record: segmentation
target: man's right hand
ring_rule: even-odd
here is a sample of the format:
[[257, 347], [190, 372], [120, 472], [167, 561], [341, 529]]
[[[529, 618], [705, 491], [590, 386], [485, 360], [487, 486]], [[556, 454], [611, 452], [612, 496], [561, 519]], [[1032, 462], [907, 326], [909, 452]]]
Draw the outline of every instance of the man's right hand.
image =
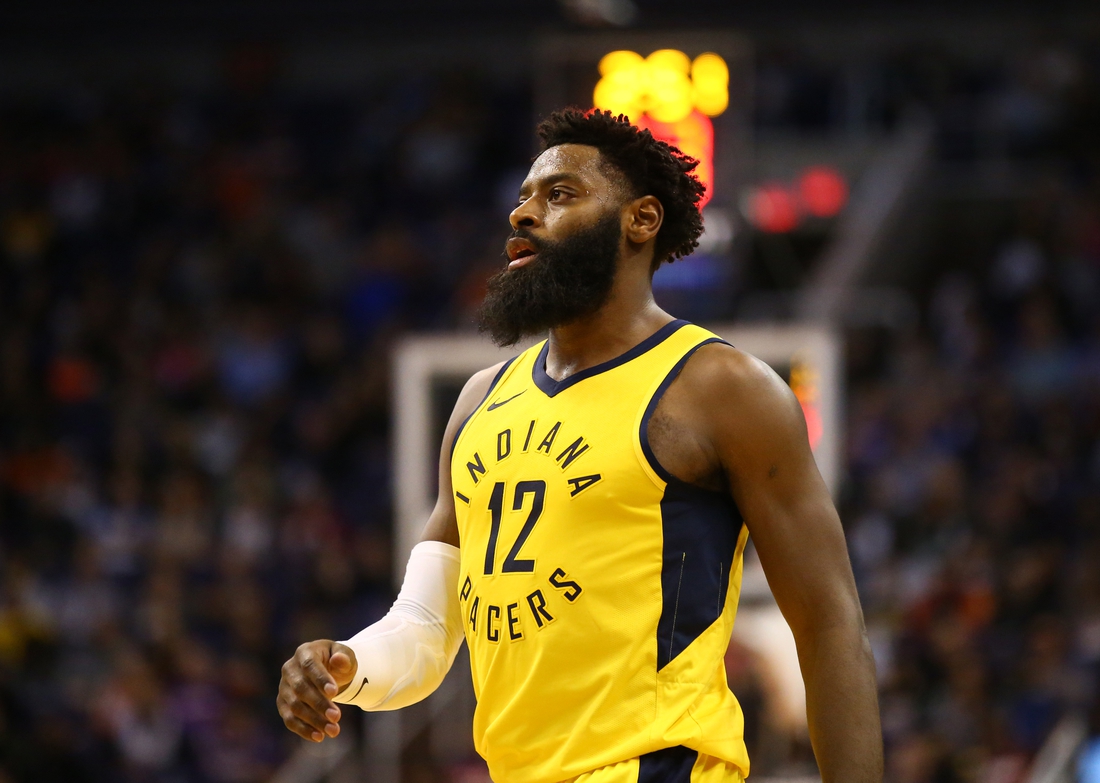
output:
[[336, 737], [339, 733], [340, 707], [330, 700], [350, 684], [357, 667], [354, 651], [345, 645], [327, 639], [300, 644], [292, 658], [283, 665], [277, 700], [279, 713], [288, 729], [306, 739], [320, 743], [325, 736]]

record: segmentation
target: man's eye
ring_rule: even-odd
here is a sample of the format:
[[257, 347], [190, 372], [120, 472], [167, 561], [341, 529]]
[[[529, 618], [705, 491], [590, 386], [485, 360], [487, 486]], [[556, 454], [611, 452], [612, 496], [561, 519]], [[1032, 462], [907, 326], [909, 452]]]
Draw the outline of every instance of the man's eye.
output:
[[557, 200], [559, 197], [564, 195], [564, 192], [559, 189], [555, 188], [550, 191], [549, 196], [551, 200]]

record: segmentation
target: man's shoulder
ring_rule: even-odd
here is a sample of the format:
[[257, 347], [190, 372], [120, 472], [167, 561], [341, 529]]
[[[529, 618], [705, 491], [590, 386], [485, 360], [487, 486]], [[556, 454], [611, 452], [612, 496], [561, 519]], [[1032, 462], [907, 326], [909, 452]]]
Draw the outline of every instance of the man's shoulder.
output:
[[464, 423], [487, 397], [496, 378], [510, 360], [506, 360], [476, 372], [469, 378], [457, 398], [444, 434], [444, 448], [448, 449], [452, 448], [459, 432]]
[[489, 392], [495, 381], [509, 360], [505, 360], [476, 372], [468, 379], [459, 397], [458, 405], [469, 408], [468, 412], [476, 408]]
[[735, 419], [739, 425], [770, 422], [774, 423], [787, 418], [798, 406], [790, 387], [768, 364], [748, 353], [726, 343], [710, 343], [699, 348], [685, 365], [681, 374], [682, 394], [709, 419]]
[[467, 382], [466, 386], [473, 390], [480, 389], [483, 393], [488, 391], [493, 382], [504, 368], [511, 360], [505, 360], [498, 363], [478, 371], [473, 374]]
[[682, 370], [683, 379], [700, 391], [725, 395], [757, 392], [776, 381], [783, 382], [769, 365], [752, 355], [726, 342], [713, 342], [702, 345], [694, 352]]

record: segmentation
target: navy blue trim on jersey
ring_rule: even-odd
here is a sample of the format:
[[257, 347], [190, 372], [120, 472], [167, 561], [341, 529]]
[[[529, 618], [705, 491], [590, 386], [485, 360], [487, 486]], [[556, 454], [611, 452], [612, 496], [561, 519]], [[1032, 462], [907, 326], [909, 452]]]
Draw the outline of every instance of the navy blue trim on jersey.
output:
[[659, 671], [672, 661], [721, 616], [727, 597], [737, 544], [744, 521], [735, 503], [728, 493], [706, 490], [673, 478], [667, 485], [661, 503], [663, 542], [661, 586], [662, 590], [662, 610], [657, 629], [657, 658]]
[[661, 504], [663, 534], [662, 611], [657, 630], [658, 672], [668, 664], [720, 617], [726, 600], [734, 558], [743, 520], [738, 508], [728, 492], [716, 492], [691, 485], [672, 475], [657, 460], [648, 439], [648, 424], [661, 399], [688, 361], [700, 347], [714, 343], [729, 344], [714, 336], [702, 341], [687, 351], [666, 376], [647, 405], [640, 426], [639, 437], [643, 453], [653, 470], [667, 483]]
[[484, 396], [478, 404], [463, 421], [459, 427], [452, 442], [450, 453], [450, 457], [453, 462], [453, 454], [459, 438], [466, 425], [477, 411], [485, 402], [491, 394], [509, 367], [518, 357], [512, 357], [504, 363], [493, 379], [489, 387]]
[[682, 746], [675, 746], [644, 754], [639, 757], [639, 764], [638, 783], [690, 783], [692, 770], [698, 758], [698, 751]]
[[712, 337], [701, 342], [687, 351], [668, 373], [649, 402], [642, 418], [639, 434], [642, 451], [653, 470], [664, 480], [669, 483], [673, 478], [657, 460], [651, 448], [648, 438], [648, 424], [660, 400], [671, 384], [678, 376], [687, 362], [699, 348], [712, 343], [718, 343], [729, 344], [720, 338]]
[[685, 320], [674, 320], [664, 326], [647, 338], [619, 356], [595, 366], [580, 371], [560, 381], [556, 381], [548, 375], [545, 369], [549, 346], [549, 339], [543, 346], [533, 365], [532, 378], [535, 385], [549, 397], [553, 397], [559, 393], [581, 381], [620, 366], [642, 355], [662, 342], [682, 327], [690, 323]]

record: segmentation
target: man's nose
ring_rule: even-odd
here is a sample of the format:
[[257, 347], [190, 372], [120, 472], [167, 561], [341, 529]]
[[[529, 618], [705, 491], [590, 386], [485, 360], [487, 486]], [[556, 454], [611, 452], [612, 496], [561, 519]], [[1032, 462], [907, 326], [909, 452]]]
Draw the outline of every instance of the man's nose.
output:
[[537, 213], [532, 204], [533, 199], [528, 199], [522, 203], [512, 211], [509, 217], [509, 221], [513, 229], [526, 228], [533, 228], [541, 225], [541, 221]]

